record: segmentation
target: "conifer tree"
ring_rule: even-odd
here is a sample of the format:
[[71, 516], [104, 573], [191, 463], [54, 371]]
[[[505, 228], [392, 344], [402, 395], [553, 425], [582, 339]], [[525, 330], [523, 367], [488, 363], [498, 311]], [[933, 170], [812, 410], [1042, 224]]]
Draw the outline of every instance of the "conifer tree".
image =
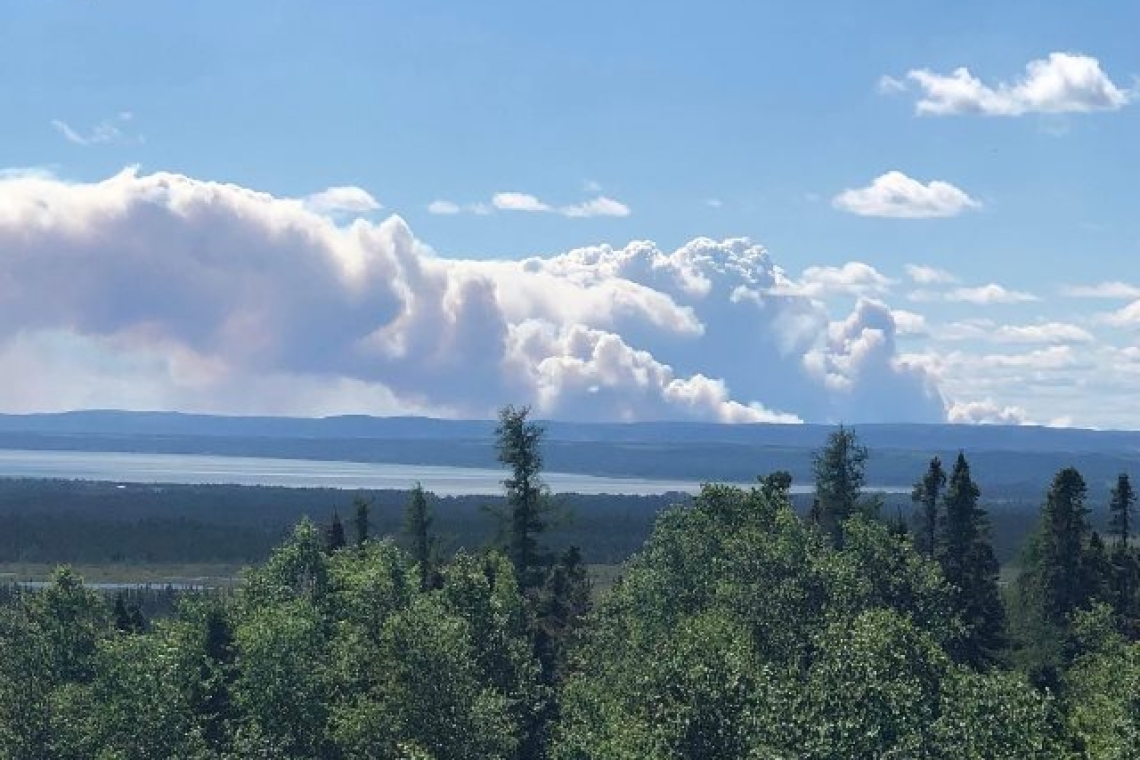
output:
[[1110, 514], [1110, 528], [1118, 546], [1127, 546], [1129, 542], [1132, 523], [1132, 511], [1136, 501], [1136, 495], [1131, 486], [1129, 476], [1123, 473], [1118, 476], [1117, 484], [1111, 491], [1109, 508]]
[[364, 546], [367, 542], [369, 538], [369, 504], [364, 498], [357, 498], [354, 502], [356, 512], [354, 521], [356, 533], [356, 545], [360, 547]]
[[933, 457], [930, 462], [928, 469], [921, 479], [915, 483], [911, 498], [919, 508], [917, 529], [915, 533], [915, 548], [924, 556], [934, 556], [939, 519], [938, 508], [946, 482], [946, 475], [939, 457]]
[[338, 513], [334, 511], [331, 523], [328, 529], [326, 537], [326, 549], [330, 554], [346, 546], [347, 541], [344, 529]]
[[1042, 611], [1046, 620], [1067, 631], [1071, 614], [1087, 605], [1089, 585], [1086, 576], [1085, 548], [1089, 533], [1085, 501], [1087, 490], [1085, 482], [1079, 471], [1071, 467], [1059, 471], [1054, 478], [1043, 508], [1040, 541], [1039, 576]]
[[813, 456], [813, 472], [815, 479], [819, 523], [836, 547], [843, 547], [843, 523], [863, 507], [861, 500], [865, 463], [868, 457], [867, 449], [859, 443], [854, 431], [841, 425], [838, 429], [830, 434], [824, 448]]
[[498, 426], [496, 430], [496, 448], [499, 462], [510, 468], [510, 475], [503, 482], [507, 497], [508, 523], [506, 532], [507, 554], [515, 568], [520, 587], [525, 590], [534, 589], [542, 583], [545, 559], [538, 539], [546, 527], [542, 517], [545, 487], [541, 479], [543, 462], [540, 445], [545, 429], [528, 419], [530, 411], [528, 407], [517, 408], [509, 405], [500, 410]]
[[116, 592], [112, 613], [114, 629], [120, 633], [131, 633], [134, 629], [129, 610], [128, 611], [123, 591]]
[[959, 661], [977, 667], [985, 667], [996, 663], [1005, 642], [1005, 615], [998, 584], [999, 564], [989, 542], [987, 515], [977, 502], [981, 493], [971, 477], [969, 466], [964, 454], [960, 452], [955, 463], [944, 498], [944, 512], [936, 544], [936, 555], [946, 580], [955, 590], [955, 607], [965, 627], [965, 635], [954, 653]]
[[432, 574], [432, 553], [434, 541], [430, 532], [433, 519], [430, 514], [427, 496], [421, 484], [417, 482], [411, 491], [406, 513], [405, 527], [410, 545], [412, 557], [418, 569], [421, 590], [429, 590]]

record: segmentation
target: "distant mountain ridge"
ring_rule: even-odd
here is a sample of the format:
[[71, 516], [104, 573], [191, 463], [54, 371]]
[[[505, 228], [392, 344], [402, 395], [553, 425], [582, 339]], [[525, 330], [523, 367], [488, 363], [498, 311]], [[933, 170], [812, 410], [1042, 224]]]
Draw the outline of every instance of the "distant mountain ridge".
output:
[[[493, 436], [494, 420], [465, 420], [407, 416], [383, 417], [351, 415], [321, 417], [233, 416], [169, 412], [145, 412], [110, 410], [85, 410], [56, 413], [0, 414], [0, 432], [81, 435], [253, 437], [419, 439], [475, 438]], [[1140, 431], [1102, 430], [1029, 426], [894, 423], [855, 425], [861, 440], [870, 447], [908, 448], [921, 447], [1027, 451], [1099, 451], [1129, 449], [1140, 452]], [[677, 421], [586, 423], [542, 420], [550, 440], [626, 442], [691, 442], [783, 446], [818, 445], [835, 426], [820, 424], [787, 425], [773, 424], [735, 424]]]

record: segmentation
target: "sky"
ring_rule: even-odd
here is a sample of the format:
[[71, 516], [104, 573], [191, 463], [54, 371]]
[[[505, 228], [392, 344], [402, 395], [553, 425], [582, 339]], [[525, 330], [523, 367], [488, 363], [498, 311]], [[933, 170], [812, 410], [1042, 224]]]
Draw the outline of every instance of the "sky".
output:
[[235, 414], [412, 414], [485, 418], [505, 403], [530, 404], [543, 417], [584, 420], [695, 419], [731, 422], [958, 422], [1140, 429], [1140, 226], [1135, 187], [1140, 158], [1140, 7], [1133, 3], [960, 2], [450, 3], [52, 0], [0, 3], [0, 98], [6, 123], [0, 154], [0, 412], [97, 408], [158, 409]]

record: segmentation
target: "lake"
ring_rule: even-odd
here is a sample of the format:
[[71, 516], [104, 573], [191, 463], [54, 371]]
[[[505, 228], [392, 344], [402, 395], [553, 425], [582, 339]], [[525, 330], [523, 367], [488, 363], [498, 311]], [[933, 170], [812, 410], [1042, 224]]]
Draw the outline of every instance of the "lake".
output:
[[[502, 492], [503, 470], [459, 467], [202, 455], [34, 450], [0, 450], [0, 477], [84, 480], [130, 483], [226, 484], [307, 488], [370, 489], [407, 489], [418, 480], [427, 489], [439, 495], [497, 494]], [[554, 492], [645, 494], [654, 494], [672, 491], [695, 492], [700, 485], [694, 482], [630, 478], [619, 478], [548, 472], [542, 477]]]
[[[505, 470], [461, 467], [205, 455], [0, 449], [0, 477], [81, 480], [127, 483], [226, 484], [304, 488], [371, 489], [406, 489], [418, 481], [438, 496], [501, 494]], [[701, 485], [695, 481], [609, 477], [547, 471], [542, 478], [555, 493], [650, 495], [671, 492], [695, 493]], [[901, 493], [909, 488], [871, 487], [867, 489]], [[803, 484], [792, 489], [800, 494], [812, 489]]]

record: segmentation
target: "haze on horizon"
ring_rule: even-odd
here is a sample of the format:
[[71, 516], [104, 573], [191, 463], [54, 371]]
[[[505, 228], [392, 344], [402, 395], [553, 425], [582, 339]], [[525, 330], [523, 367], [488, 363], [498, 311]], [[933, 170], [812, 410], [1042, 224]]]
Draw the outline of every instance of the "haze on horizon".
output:
[[331, 15], [317, 4], [50, 1], [5, 9], [0, 31], [0, 97], [8, 106], [6, 149], [0, 160], [0, 413], [112, 408], [243, 414], [404, 414], [489, 418], [504, 403], [530, 404], [544, 418], [579, 420], [693, 419], [727, 422], [963, 422], [1140, 429], [1140, 281], [1135, 274], [1140, 241], [1132, 168], [1140, 165], [1136, 99], [1140, 57], [1128, 31], [1140, 27], [1140, 10], [968, 2], [940, 9], [814, 3], [778, 8], [736, 3], [655, 4], [651, 13], [591, 1], [558, 10], [511, 2], [488, 7], [360, 4]]

